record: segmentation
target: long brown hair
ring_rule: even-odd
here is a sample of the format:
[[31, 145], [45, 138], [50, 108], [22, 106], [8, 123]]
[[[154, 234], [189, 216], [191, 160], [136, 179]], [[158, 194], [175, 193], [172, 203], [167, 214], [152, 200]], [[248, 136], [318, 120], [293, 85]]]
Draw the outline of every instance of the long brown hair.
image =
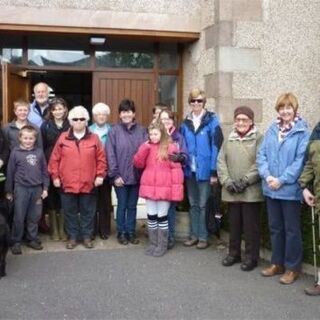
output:
[[148, 130], [149, 134], [151, 130], [157, 130], [160, 132], [161, 138], [160, 136], [159, 149], [158, 158], [161, 160], [167, 160], [168, 158], [168, 150], [171, 139], [167, 132], [167, 131], [162, 123], [157, 122], [149, 125]]

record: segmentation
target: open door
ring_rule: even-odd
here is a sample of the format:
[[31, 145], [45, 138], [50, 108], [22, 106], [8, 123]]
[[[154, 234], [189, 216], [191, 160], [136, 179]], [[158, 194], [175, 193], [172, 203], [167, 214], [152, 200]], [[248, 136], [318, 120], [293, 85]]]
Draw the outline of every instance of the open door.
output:
[[30, 102], [31, 86], [31, 81], [27, 77], [27, 69], [19, 67], [6, 63], [1, 63], [1, 109], [2, 123], [4, 124], [10, 122], [14, 118], [13, 107], [13, 102], [18, 99], [22, 99]]
[[103, 102], [109, 105], [111, 110], [110, 122], [115, 124], [118, 120], [118, 106], [121, 100], [125, 98], [130, 98], [135, 102], [136, 108], [136, 119], [138, 123], [144, 126], [148, 126], [152, 119], [152, 108], [155, 103], [155, 84], [153, 72], [129, 71], [113, 71], [109, 72], [93, 72], [93, 105], [98, 102]]

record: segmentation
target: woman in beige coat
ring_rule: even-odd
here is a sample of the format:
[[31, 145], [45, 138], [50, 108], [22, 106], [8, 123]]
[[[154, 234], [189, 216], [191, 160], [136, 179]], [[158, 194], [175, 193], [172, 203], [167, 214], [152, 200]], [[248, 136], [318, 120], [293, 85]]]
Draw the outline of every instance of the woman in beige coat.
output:
[[262, 135], [258, 132], [254, 122], [254, 112], [248, 107], [242, 106], [235, 109], [234, 114], [234, 128], [227, 139], [224, 143], [218, 157], [218, 175], [222, 188], [222, 200], [228, 203], [228, 211], [230, 227], [229, 254], [223, 259], [222, 264], [225, 266], [230, 266], [241, 261], [241, 236], [243, 231], [245, 242], [245, 256], [241, 266], [242, 271], [251, 271], [257, 266], [260, 244], [259, 220], [260, 206], [263, 199], [260, 180], [256, 165], [256, 155], [258, 147], [262, 141]]

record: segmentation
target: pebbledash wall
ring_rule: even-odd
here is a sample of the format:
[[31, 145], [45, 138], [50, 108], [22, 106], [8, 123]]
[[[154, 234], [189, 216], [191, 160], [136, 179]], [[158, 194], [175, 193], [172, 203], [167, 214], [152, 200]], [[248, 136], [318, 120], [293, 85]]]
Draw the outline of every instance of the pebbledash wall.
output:
[[215, 69], [212, 74], [204, 75], [204, 82], [207, 93], [215, 99], [215, 107], [226, 130], [232, 121], [232, 113], [235, 107], [241, 104], [252, 106], [255, 111], [257, 121], [263, 130], [269, 125], [276, 115], [274, 108], [275, 100], [281, 93], [291, 91], [297, 95], [300, 103], [301, 115], [306, 118], [312, 128], [320, 120], [319, 107], [320, 85], [320, 35], [319, 31], [320, 23], [320, 0], [216, 0], [214, 4], [215, 10], [215, 23], [204, 30], [207, 48], [215, 47]]
[[301, 115], [313, 126], [319, 120], [320, 70], [320, 0], [140, 0], [50, 0], [0, 0], [0, 23], [26, 23], [31, 20], [35, 24], [54, 24], [64, 20], [67, 26], [79, 24], [85, 26], [127, 28], [200, 32], [200, 39], [192, 44], [184, 45], [183, 60], [183, 93], [184, 113], [188, 113], [187, 98], [189, 90], [195, 86], [204, 88], [208, 97], [208, 108], [217, 111], [226, 132], [230, 129], [234, 107], [245, 104], [254, 108], [257, 120], [262, 129], [266, 128], [275, 116], [274, 105], [277, 96], [283, 92], [292, 91], [299, 97]]

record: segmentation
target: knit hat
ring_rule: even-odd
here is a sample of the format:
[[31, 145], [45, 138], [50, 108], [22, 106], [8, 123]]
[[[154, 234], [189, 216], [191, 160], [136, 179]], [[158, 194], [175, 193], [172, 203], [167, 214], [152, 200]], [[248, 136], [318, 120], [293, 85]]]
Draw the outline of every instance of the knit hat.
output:
[[254, 113], [252, 109], [246, 106], [241, 106], [237, 107], [234, 111], [234, 118], [236, 118], [239, 114], [243, 114], [245, 115], [253, 121], [254, 119]]

